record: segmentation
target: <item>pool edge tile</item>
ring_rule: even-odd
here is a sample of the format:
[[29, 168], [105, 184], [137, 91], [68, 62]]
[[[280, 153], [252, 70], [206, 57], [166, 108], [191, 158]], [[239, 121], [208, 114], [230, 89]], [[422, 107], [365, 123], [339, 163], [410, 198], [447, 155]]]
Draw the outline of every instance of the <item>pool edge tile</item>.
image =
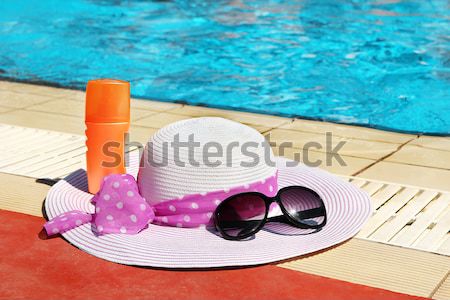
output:
[[286, 129], [295, 131], [315, 133], [319, 133], [323, 134], [327, 132], [332, 132], [334, 135], [346, 138], [372, 141], [377, 142], [393, 143], [400, 144], [417, 138], [417, 135], [407, 134], [387, 131], [371, 128], [360, 126], [349, 125], [329, 122], [300, 119], [296, 118], [293, 122], [280, 126], [279, 129]]
[[358, 177], [389, 182], [409, 185], [426, 188], [436, 189], [446, 191], [450, 191], [450, 170], [439, 169], [435, 168], [413, 165], [384, 161], [380, 161], [356, 175]]
[[450, 151], [441, 150], [422, 147], [418, 146], [414, 144], [409, 143], [401, 147], [402, 148], [397, 151], [382, 161], [392, 162], [411, 165], [423, 166], [432, 168], [445, 169], [450, 170]]
[[401, 144], [376, 141], [364, 140], [353, 138], [346, 138], [330, 134], [294, 131], [281, 128], [276, 128], [266, 133], [266, 134], [270, 134], [270, 141], [280, 145], [283, 143], [291, 143], [290, 147], [300, 149], [310, 149], [314, 151], [331, 153], [336, 152], [342, 155], [376, 160], [381, 159], [397, 151]]

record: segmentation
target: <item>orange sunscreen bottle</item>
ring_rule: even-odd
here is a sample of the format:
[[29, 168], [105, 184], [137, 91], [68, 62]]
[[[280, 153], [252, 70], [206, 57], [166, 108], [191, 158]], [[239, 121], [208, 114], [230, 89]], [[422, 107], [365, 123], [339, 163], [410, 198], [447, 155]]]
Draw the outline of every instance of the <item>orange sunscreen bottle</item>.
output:
[[86, 135], [87, 139], [86, 143], [87, 149], [86, 153], [88, 186], [89, 192], [93, 194], [99, 190], [103, 177], [111, 174], [126, 173], [124, 151], [125, 133], [128, 132], [130, 121], [130, 86], [128, 82], [110, 79], [89, 80], [86, 90], [86, 104], [85, 113]]

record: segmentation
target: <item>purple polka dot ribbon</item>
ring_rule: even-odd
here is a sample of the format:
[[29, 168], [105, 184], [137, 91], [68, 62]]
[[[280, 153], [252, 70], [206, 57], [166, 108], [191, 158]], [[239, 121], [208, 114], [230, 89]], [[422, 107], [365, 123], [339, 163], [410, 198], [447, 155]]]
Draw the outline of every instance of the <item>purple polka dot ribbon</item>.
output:
[[95, 207], [95, 213], [91, 214], [80, 211], [70, 211], [56, 217], [45, 223], [44, 227], [48, 235], [58, 234], [88, 223], [92, 223], [93, 230], [100, 235], [113, 233], [136, 234], [148, 227], [149, 223], [165, 226], [172, 226], [190, 228], [205, 226], [211, 224], [212, 216], [215, 209], [224, 199], [236, 194], [254, 191], [262, 193], [270, 197], [275, 196], [278, 190], [277, 181], [277, 174], [266, 179], [237, 187], [205, 193], [187, 195], [174, 200], [164, 201], [152, 206], [140, 195], [137, 184], [133, 176], [126, 174], [114, 174], [105, 177], [99, 191], [91, 200]]

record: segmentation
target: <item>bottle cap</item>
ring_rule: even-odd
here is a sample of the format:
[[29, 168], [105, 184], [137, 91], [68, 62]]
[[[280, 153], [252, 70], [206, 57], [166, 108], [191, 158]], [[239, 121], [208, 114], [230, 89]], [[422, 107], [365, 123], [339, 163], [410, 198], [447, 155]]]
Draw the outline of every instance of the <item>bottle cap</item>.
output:
[[124, 122], [130, 122], [130, 86], [129, 82], [111, 79], [97, 79], [95, 80], [90, 80], [87, 85], [86, 90], [86, 94], [85, 121], [88, 122], [105, 123]]

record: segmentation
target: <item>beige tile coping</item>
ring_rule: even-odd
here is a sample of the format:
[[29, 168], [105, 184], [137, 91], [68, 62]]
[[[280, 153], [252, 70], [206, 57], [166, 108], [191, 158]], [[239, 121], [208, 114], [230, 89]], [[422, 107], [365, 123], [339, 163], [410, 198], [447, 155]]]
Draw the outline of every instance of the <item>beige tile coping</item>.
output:
[[385, 181], [394, 182], [403, 184], [423, 187], [442, 190], [445, 191], [450, 191], [450, 170], [439, 169], [427, 167], [410, 165], [398, 163], [381, 161], [367, 169], [357, 175], [364, 178]]
[[181, 108], [182, 106], [181, 104], [166, 102], [162, 102], [143, 99], [137, 99], [133, 98], [132, 100], [131, 98], [131, 105], [132, 109], [135, 108], [146, 110], [155, 111], [159, 112], [170, 111]]
[[[85, 101], [85, 92], [83, 91], [37, 85], [32, 84], [2, 81], [0, 79], [0, 100], [3, 92], [6, 95], [11, 92], [14, 97], [35, 98], [45, 97], [47, 101], [54, 99], [59, 99], [83, 102]], [[144, 100], [132, 98], [131, 101], [131, 107], [160, 112], [182, 107], [181, 104], [148, 100]], [[30, 100], [32, 104], [36, 104], [34, 100]]]
[[281, 264], [279, 266], [290, 269], [338, 279], [351, 282], [418, 296], [431, 297], [439, 287], [445, 278], [450, 266], [450, 257], [412, 249], [408, 249], [359, 239], [352, 239], [347, 242], [323, 252]]
[[226, 118], [232, 120], [240, 122], [246, 124], [264, 126], [274, 128], [290, 122], [293, 120], [288, 118], [266, 115], [244, 112], [225, 110], [195, 106], [190, 106], [186, 105], [181, 108], [177, 109], [171, 111], [171, 113], [176, 114], [193, 117], [213, 116]]
[[0, 106], [0, 113], [2, 113], [14, 110], [14, 108], [8, 107]]
[[422, 136], [417, 139], [411, 142], [410, 144], [433, 149], [441, 150], [450, 151], [450, 137], [442, 137], [426, 136]]
[[182, 120], [191, 118], [192, 117], [174, 114], [170, 113], [163, 112], [151, 116], [142, 118], [134, 122], [135, 125], [143, 126], [147, 127], [156, 128], [161, 128], [171, 123]]
[[82, 121], [80, 117], [76, 117], [46, 112], [42, 112], [23, 110], [16, 110], [9, 112], [0, 114], [0, 123], [4, 123], [8, 124], [34, 128], [45, 129], [77, 134], [84, 134], [85, 126], [84, 122]]
[[332, 132], [336, 136], [347, 138], [394, 143], [404, 143], [417, 137], [418, 136], [413, 135], [397, 133], [363, 127], [346, 125], [327, 122], [314, 121], [301, 119], [298, 119], [293, 122], [278, 127], [280, 128], [304, 132], [319, 133], [324, 134], [327, 132]]
[[25, 86], [25, 87], [29, 85], [29, 84], [22, 83], [18, 83], [14, 82], [0, 80], [0, 90], [9, 90], [9, 91], [19, 88], [21, 86]]
[[[50, 130], [81, 135], [85, 135], [85, 125], [83, 120], [79, 117], [72, 116], [53, 113], [27, 110], [18, 110], [2, 114], [0, 112], [0, 123], [3, 123], [20, 126]], [[136, 141], [145, 144], [157, 129], [132, 125], [130, 127], [130, 141]]]
[[50, 98], [73, 97], [78, 95], [79, 91], [61, 88], [52, 87], [40, 85], [31, 84], [5, 81], [0, 81], [0, 90], [13, 92], [18, 93], [35, 95], [46, 96]]
[[5, 107], [16, 108], [23, 108], [31, 105], [48, 102], [53, 99], [46, 96], [38, 95], [34, 95], [18, 93], [10, 91], [0, 90], [0, 105]]
[[59, 100], [54, 100], [48, 101], [44, 103], [39, 104], [31, 105], [24, 109], [31, 111], [43, 112], [52, 113], [77, 117], [84, 117], [84, 113], [85, 109], [84, 105], [78, 101], [73, 100], [63, 99], [63, 101]]
[[130, 127], [129, 135], [129, 141], [132, 142], [138, 142], [142, 144], [144, 146], [158, 129], [146, 127], [138, 126], [139, 125], [134, 125]]
[[309, 149], [320, 152], [328, 152], [341, 142], [345, 143], [338, 153], [342, 155], [349, 156], [371, 159], [379, 159], [397, 150], [400, 144], [372, 141], [341, 137], [332, 135], [330, 149], [326, 149], [327, 141], [326, 135], [319, 133], [302, 132], [283, 129], [276, 129], [269, 131], [271, 141], [275, 142], [279, 145], [284, 142], [288, 142], [292, 143], [293, 147], [302, 149], [307, 144], [312, 142], [321, 144], [321, 148], [313, 147]]
[[440, 150], [422, 147], [408, 144], [404, 146], [398, 151], [389, 157], [385, 159], [385, 161], [401, 163], [405, 164], [425, 166], [434, 168], [438, 168], [450, 170], [450, 149], [446, 150]]
[[[137, 120], [133, 123], [139, 126], [154, 128], [161, 128], [169, 124], [174, 122], [191, 118], [197, 116], [187, 116], [183, 115], [175, 114], [171, 112], [163, 112], [154, 114]], [[252, 127], [262, 133], [269, 131], [271, 128], [266, 126], [249, 124], [250, 127]]]
[[346, 165], [340, 165], [340, 163], [334, 159], [331, 159], [329, 164], [327, 161], [327, 154], [323, 152], [310, 151], [304, 152], [300, 149], [296, 149], [292, 148], [284, 149], [283, 153], [285, 154], [281, 155], [279, 148], [273, 148], [274, 154], [278, 156], [280, 155], [290, 159], [294, 160], [299, 161], [309, 166], [314, 167], [318, 167], [328, 171], [335, 174], [344, 175], [352, 175], [361, 170], [367, 167], [375, 162], [375, 160], [342, 155], [340, 156]]
[[[52, 113], [71, 116], [79, 117], [84, 121], [85, 107], [83, 102], [72, 100], [63, 99], [65, 100], [54, 100], [45, 102], [45, 103], [28, 106], [26, 110]], [[133, 121], [137, 119], [143, 118], [159, 112], [153, 111], [145, 109], [140, 109], [132, 106], [131, 111], [131, 120]]]
[[[169, 111], [175, 109], [183, 107], [181, 104], [166, 102], [155, 101], [151, 100], [143, 99], [131, 98], [131, 109], [148, 110], [154, 112], [158, 112]], [[84, 107], [84, 104], [86, 95], [84, 91], [59, 89], [56, 89], [56, 91], [51, 90], [46, 92], [52, 93], [56, 92], [56, 94], [52, 97], [56, 97], [61, 100], [67, 100], [71, 101], [82, 102], [80, 106]]]

